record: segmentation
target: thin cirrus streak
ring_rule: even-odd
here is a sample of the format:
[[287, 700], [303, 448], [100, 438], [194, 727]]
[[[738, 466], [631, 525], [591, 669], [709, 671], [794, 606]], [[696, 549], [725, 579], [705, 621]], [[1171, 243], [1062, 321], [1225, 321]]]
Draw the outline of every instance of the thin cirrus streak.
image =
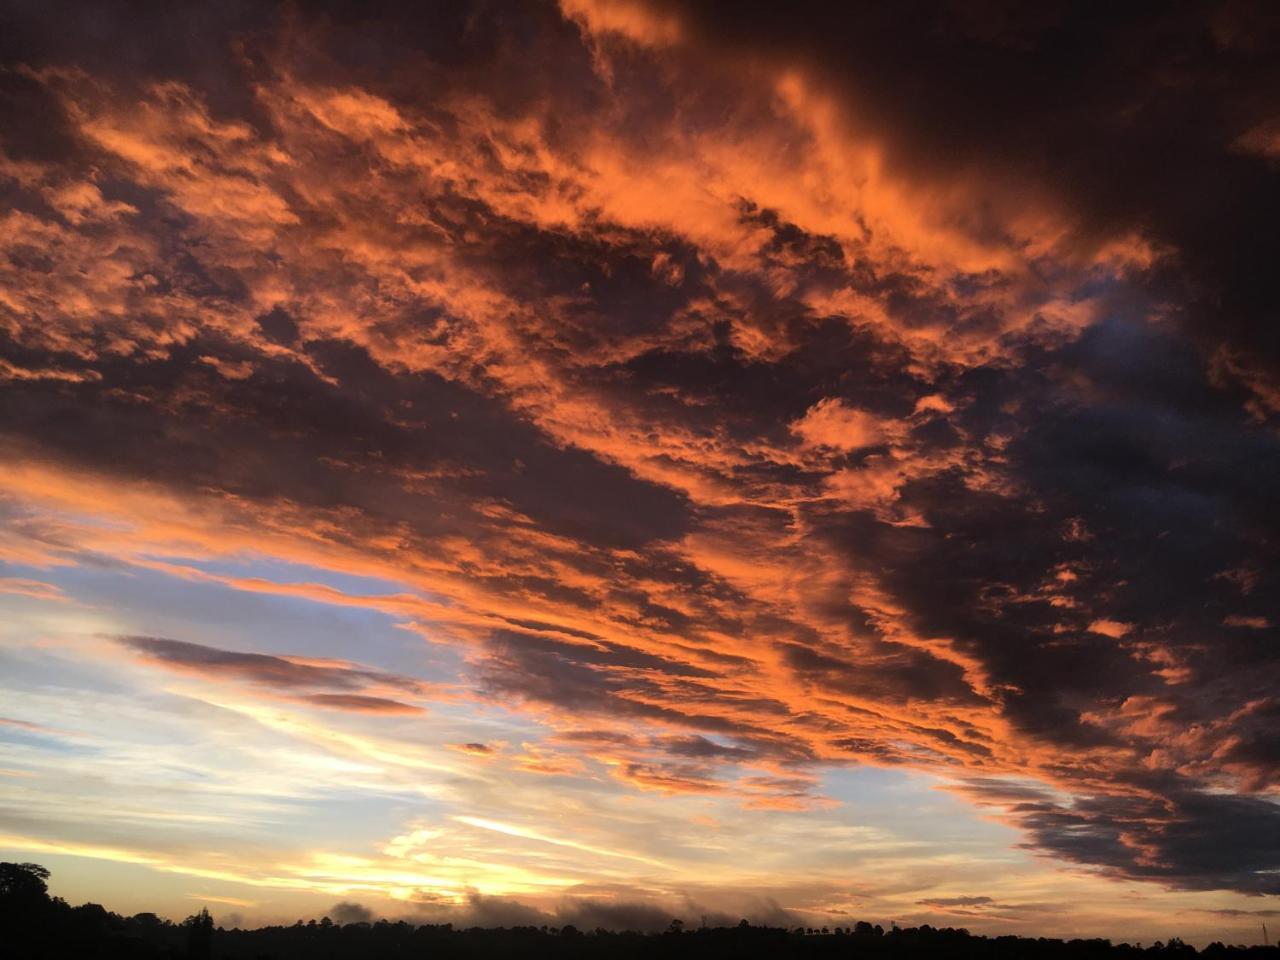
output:
[[[918, 130], [911, 83], [876, 85], [836, 54], [752, 12], [718, 32], [702, 4], [565, 2], [559, 6], [501, 7], [403, 32], [392, 17], [233, 9], [207, 26], [226, 42], [181, 65], [157, 47], [188, 11], [127, 42], [119, 63], [50, 39], [7, 54], [5, 112], [45, 118], [0, 137], [0, 389], [4, 394], [0, 595], [60, 607], [8, 645], [79, 652], [155, 690], [315, 749], [278, 796], [312, 796], [336, 770], [367, 791], [409, 790], [443, 804], [493, 803], [491, 815], [453, 814], [442, 836], [494, 858], [472, 872], [447, 857], [405, 873], [410, 844], [347, 862], [317, 851], [254, 873], [207, 865], [197, 875], [326, 892], [435, 890], [442, 902], [642, 882], [610, 859], [673, 875], [697, 863], [726, 888], [747, 881], [691, 841], [682, 856], [619, 854], [608, 836], [547, 840], [596, 857], [591, 868], [530, 851], [520, 863], [475, 830], [537, 841], [564, 833], [502, 813], [503, 776], [600, 781], [620, 796], [701, 817], [690, 804], [722, 802], [754, 817], [832, 816], [828, 772], [857, 766], [924, 772], [979, 811], [1016, 829], [1022, 846], [1093, 876], [1187, 891], [1280, 893], [1274, 692], [1276, 404], [1275, 354], [1245, 320], [1252, 301], [1199, 293], [1240, 279], [1193, 241], [1187, 213], [1107, 201], [1086, 155], [1063, 154], [1060, 178], [1027, 143], [974, 115]], [[431, 680], [392, 665], [357, 630], [340, 650], [205, 630], [173, 636], [77, 597], [98, 570], [343, 617], [380, 616], [434, 657]], [[1011, 75], [1043, 23], [1000, 27], [960, 19], [947, 66], [983, 43]], [[1250, 100], [1220, 162], [1262, 178], [1274, 152]], [[1017, 911], [1001, 898], [942, 890], [911, 904], [1013, 923]], [[118, 850], [116, 837], [65, 836], [28, 849]], [[441, 740], [341, 723], [432, 724], [443, 709]], [[1231, 22], [1212, 20], [1224, 50], [1253, 64]], [[858, 27], [892, 47], [900, 29], [867, 12]], [[1096, 113], [1163, 117], [1081, 91]], [[177, 854], [139, 848], [130, 862], [178, 864]], [[1026, 107], [1014, 91], [990, 93], [1013, 113]], [[473, 730], [459, 716], [505, 710]], [[1215, 326], [1212, 303], [1231, 305], [1232, 321]], [[814, 896], [811, 911], [849, 908]]]

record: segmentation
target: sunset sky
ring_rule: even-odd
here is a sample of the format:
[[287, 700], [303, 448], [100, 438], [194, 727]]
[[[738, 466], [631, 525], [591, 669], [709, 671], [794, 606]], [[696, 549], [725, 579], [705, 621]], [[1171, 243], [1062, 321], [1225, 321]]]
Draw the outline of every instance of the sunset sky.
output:
[[205, 906], [226, 926], [335, 917], [663, 928], [669, 922], [928, 923], [992, 933], [1254, 943], [1280, 919], [1280, 27], [1270, 4], [734, 3], [664, 0], [432, 3], [70, 3], [0, 1], [0, 859], [45, 863], [57, 896], [180, 918]]

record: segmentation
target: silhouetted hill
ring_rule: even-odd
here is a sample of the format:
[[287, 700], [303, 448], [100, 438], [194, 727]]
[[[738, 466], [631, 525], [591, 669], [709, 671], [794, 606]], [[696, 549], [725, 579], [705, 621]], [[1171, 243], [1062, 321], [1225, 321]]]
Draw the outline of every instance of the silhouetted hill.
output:
[[178, 925], [148, 912], [125, 918], [93, 903], [75, 907], [47, 894], [48, 871], [36, 864], [0, 863], [0, 956], [12, 960], [60, 960], [64, 958], [156, 958], [160, 960], [395, 960], [579, 958], [695, 958], [699, 960], [749, 960], [755, 958], [866, 958], [870, 960], [913, 960], [917, 958], [971, 958], [989, 960], [1099, 960], [1106, 958], [1249, 958], [1253, 960], [1280, 960], [1280, 948], [1211, 945], [1200, 952], [1176, 939], [1143, 948], [1104, 940], [1065, 940], [1008, 936], [984, 937], [959, 929], [926, 926], [888, 930], [863, 922], [849, 928], [793, 929], [747, 925], [683, 930], [676, 924], [664, 933], [580, 931], [572, 926], [456, 929], [450, 924], [421, 925], [386, 921], [336, 924], [327, 919], [251, 930], [223, 930], [205, 910]]

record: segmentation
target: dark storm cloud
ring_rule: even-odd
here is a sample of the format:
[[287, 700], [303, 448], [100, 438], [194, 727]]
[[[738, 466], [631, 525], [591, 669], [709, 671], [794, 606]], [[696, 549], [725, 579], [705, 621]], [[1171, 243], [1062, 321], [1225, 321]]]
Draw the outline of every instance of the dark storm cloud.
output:
[[1209, 794], [1177, 784], [1158, 784], [1158, 795], [1078, 797], [1068, 808], [1051, 802], [1022, 804], [1011, 809], [1015, 820], [1030, 832], [1030, 847], [1121, 877], [1159, 881], [1177, 889], [1200, 890], [1231, 888], [1257, 894], [1280, 894], [1275, 865], [1280, 857], [1280, 812], [1275, 803], [1262, 798]]
[[[726, 56], [759, 55], [821, 73], [886, 145], [895, 164], [924, 178], [981, 172], [1061, 197], [1077, 213], [1080, 242], [1125, 229], [1140, 229], [1174, 252], [1146, 278], [1158, 296], [1173, 298], [1176, 312], [1209, 353], [1226, 346], [1247, 364], [1262, 363], [1273, 378], [1280, 370], [1280, 344], [1274, 322], [1280, 301], [1269, 267], [1280, 255], [1272, 226], [1280, 215], [1275, 143], [1263, 133], [1275, 121], [1280, 75], [1274, 52], [1280, 36], [1280, 21], [1265, 3], [1202, 2], [1176, 5], [1134, 4], [1121, 9], [1090, 4], [914, 3], [896, 5], [804, 3], [782, 7], [764, 2], [738, 4], [731, 18], [703, 0], [655, 0], [652, 7], [679, 15], [696, 44]], [[1274, 405], [1274, 380], [1266, 388]]]
[[[10, 384], [7, 393], [13, 418], [10, 442], [38, 435], [41, 446], [73, 462], [105, 463], [126, 474], [163, 467], [175, 483], [213, 486], [256, 498], [289, 495], [323, 506], [352, 503], [358, 497], [389, 504], [393, 518], [415, 514], [415, 526], [424, 531], [441, 524], [431, 510], [414, 506], [415, 497], [401, 489], [386, 488], [360, 468], [373, 457], [381, 473], [422, 474], [464, 472], [473, 496], [501, 499], [570, 535], [602, 535], [599, 518], [612, 516], [619, 543], [631, 545], [678, 534], [685, 520], [679, 496], [636, 481], [623, 471], [574, 450], [555, 449], [482, 396], [428, 374], [398, 378], [372, 362], [362, 348], [331, 340], [306, 345], [317, 372], [291, 360], [257, 357], [240, 347], [211, 340], [175, 350], [159, 363], [106, 361], [98, 377], [74, 383], [40, 380]], [[238, 381], [227, 381], [202, 358], [251, 363], [253, 371]], [[25, 366], [31, 353], [0, 342], [0, 358]], [[319, 465], [301, 478], [287, 467], [289, 446], [297, 459]], [[619, 498], [632, 504], [625, 514], [606, 509]], [[85, 363], [68, 357], [65, 369], [78, 373]], [[137, 403], [139, 397], [168, 398], [164, 404]]]
[[[35, 4], [9, 4], [0, 47], [0, 183], [7, 205], [0, 275], [0, 429], [15, 496], [58, 498], [84, 477], [185, 505], [208, 550], [279, 550], [412, 583], [413, 595], [378, 599], [434, 638], [464, 643], [478, 690], [552, 724], [556, 746], [609, 760], [614, 777], [660, 792], [736, 791], [748, 804], [804, 805], [816, 763], [907, 764], [966, 778], [971, 798], [1002, 806], [1035, 849], [1116, 875], [1184, 888], [1274, 892], [1276, 735], [1280, 441], [1274, 226], [1280, 206], [1271, 129], [1278, 77], [1274, 24], [1251, 5], [1087, 6], [745, 4], [657, 3], [614, 21], [585, 1], [557, 6], [173, 5], [141, 24], [93, 3], [71, 18]], [[420, 709], [380, 695], [413, 682], [360, 668], [136, 636], [120, 642], [157, 665], [257, 686], [319, 706], [382, 714]], [[14, 538], [65, 561], [72, 537], [23, 520]], [[478, 896], [469, 909], [487, 922], [546, 922], [524, 906]], [[104, 544], [136, 563], [166, 551]], [[579, 907], [583, 926], [610, 925], [599, 906]], [[660, 923], [647, 906], [617, 923]]]

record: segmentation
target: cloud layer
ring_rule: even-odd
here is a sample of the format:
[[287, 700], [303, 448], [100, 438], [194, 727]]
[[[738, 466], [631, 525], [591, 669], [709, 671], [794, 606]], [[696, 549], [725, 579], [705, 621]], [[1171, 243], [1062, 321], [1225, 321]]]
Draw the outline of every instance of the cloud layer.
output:
[[[1247, 7], [1205, 5], [1096, 25], [1074, 9], [858, 11], [745, 9], [726, 22], [701, 3], [564, 2], [424, 15], [397, 9], [176, 5], [137, 31], [102, 9], [61, 30], [33, 8], [7, 34], [0, 118], [0, 475], [5, 493], [0, 559], [23, 570], [111, 563], [240, 590], [384, 612], [465, 660], [456, 688], [362, 666], [358, 636], [345, 660], [216, 648], [179, 637], [122, 636], [115, 649], [154, 668], [321, 710], [415, 716], [437, 695], [512, 706], [552, 731], [538, 744], [460, 743], [465, 757], [558, 776], [596, 765], [641, 797], [724, 796], [755, 810], [822, 810], [822, 771], [857, 764], [927, 770], [1021, 831], [1029, 848], [1108, 876], [1188, 889], [1280, 893], [1277, 610], [1280, 371], [1269, 264], [1275, 259], [1274, 45]], [[400, 585], [385, 593], [223, 573], [215, 563], [251, 554]], [[58, 603], [58, 588], [15, 572], [0, 590]], [[921, 900], [930, 906], [987, 909], [978, 896]]]

